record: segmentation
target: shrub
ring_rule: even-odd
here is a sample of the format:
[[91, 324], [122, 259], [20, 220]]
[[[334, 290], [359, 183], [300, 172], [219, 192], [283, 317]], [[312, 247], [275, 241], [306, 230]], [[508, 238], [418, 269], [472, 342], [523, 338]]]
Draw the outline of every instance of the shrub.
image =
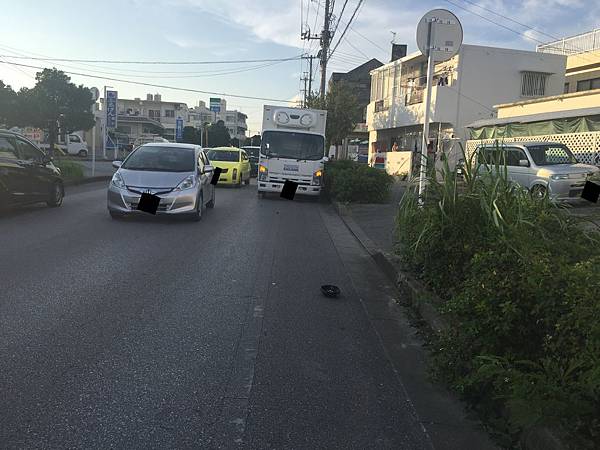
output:
[[388, 200], [390, 192], [390, 188], [393, 182], [393, 178], [385, 172], [368, 166], [351, 161], [345, 160], [340, 160], [327, 163], [325, 169], [325, 191], [330, 197], [343, 202], [374, 203], [382, 203]]
[[576, 445], [583, 448], [600, 446], [600, 356], [600, 260], [598, 235], [586, 233], [572, 217], [546, 199], [539, 201], [532, 198], [528, 192], [508, 181], [504, 167], [491, 167], [482, 178], [474, 176], [479, 168], [469, 161], [463, 186], [445, 166], [440, 181], [429, 179], [424, 205], [419, 208], [414, 190], [405, 195], [400, 206], [397, 232], [403, 261], [445, 300], [440, 309], [452, 326], [434, 339], [433, 372], [472, 402], [492, 421], [502, 416], [503, 431], [514, 437], [523, 429], [536, 424], [560, 425], [578, 436]]
[[74, 179], [83, 178], [84, 174], [83, 168], [80, 163], [64, 159], [55, 159], [54, 163], [61, 171], [63, 178], [68, 179]]

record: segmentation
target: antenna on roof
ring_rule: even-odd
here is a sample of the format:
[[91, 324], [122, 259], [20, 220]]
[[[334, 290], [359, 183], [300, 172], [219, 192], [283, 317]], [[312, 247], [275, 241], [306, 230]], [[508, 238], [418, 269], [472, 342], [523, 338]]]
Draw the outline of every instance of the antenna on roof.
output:
[[391, 44], [396, 44], [396, 37], [397, 33], [393, 31], [391, 31], [389, 32], [393, 35], [392, 36]]

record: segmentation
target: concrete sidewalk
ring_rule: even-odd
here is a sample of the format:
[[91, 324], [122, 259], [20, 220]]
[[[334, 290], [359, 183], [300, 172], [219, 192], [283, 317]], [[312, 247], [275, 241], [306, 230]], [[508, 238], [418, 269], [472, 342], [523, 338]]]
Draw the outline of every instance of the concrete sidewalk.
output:
[[384, 204], [350, 204], [346, 205], [346, 210], [372, 242], [380, 249], [389, 253], [393, 253], [394, 239], [395, 221], [398, 209], [398, 205], [408, 185], [407, 181], [398, 181], [393, 184], [389, 201]]

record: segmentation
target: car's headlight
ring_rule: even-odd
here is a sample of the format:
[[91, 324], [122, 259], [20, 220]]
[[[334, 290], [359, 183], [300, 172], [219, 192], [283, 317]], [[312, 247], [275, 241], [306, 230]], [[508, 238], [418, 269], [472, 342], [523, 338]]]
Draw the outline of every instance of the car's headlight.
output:
[[190, 175], [187, 177], [181, 182], [179, 184], [175, 189], [176, 191], [180, 191], [193, 188], [194, 187], [196, 182], [195, 180], [195, 176], [194, 175]]
[[119, 172], [115, 172], [113, 175], [111, 182], [112, 184], [121, 189], [124, 189], [126, 186], [124, 181], [120, 173]]
[[552, 176], [551, 174], [551, 179], [554, 180], [560, 180], [569, 179], [569, 175], [567, 174], [553, 174]]

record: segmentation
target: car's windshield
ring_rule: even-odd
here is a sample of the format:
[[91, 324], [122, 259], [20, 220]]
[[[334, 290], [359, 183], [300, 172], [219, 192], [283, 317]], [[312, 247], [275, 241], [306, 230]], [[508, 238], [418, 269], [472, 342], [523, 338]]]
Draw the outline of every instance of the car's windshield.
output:
[[562, 164], [573, 164], [578, 162], [570, 150], [566, 146], [557, 144], [551, 144], [543, 145], [527, 146], [529, 152], [536, 165], [540, 166]]
[[240, 152], [236, 150], [209, 150], [208, 153], [208, 157], [210, 161], [234, 162], [239, 162]]
[[150, 146], [142, 146], [136, 149], [124, 162], [122, 166], [124, 169], [133, 170], [170, 172], [190, 172], [195, 170], [195, 152], [193, 148], [148, 145]]
[[302, 160], [318, 160], [324, 157], [324, 138], [318, 135], [294, 132], [269, 131], [265, 131], [262, 138], [261, 149], [261, 153], [269, 157], [274, 157], [295, 159]]

